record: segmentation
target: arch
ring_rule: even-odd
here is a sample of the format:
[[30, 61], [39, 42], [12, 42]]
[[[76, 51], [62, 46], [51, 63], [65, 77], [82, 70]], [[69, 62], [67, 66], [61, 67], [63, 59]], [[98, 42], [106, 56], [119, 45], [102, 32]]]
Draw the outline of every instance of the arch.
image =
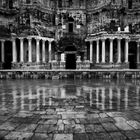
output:
[[67, 46], [66, 48], [65, 46], [65, 51], [77, 51], [76, 47], [74, 46]]

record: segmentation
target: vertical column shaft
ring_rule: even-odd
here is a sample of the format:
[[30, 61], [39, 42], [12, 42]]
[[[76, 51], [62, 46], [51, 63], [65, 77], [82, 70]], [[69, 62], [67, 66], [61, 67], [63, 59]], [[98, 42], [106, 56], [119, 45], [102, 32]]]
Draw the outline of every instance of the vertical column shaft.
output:
[[102, 42], [102, 63], [105, 63], [105, 39], [103, 39]]
[[42, 60], [44, 63], [46, 59], [45, 56], [45, 50], [46, 52], [45, 47], [45, 40], [43, 40], [42, 49]]
[[17, 61], [17, 52], [16, 45], [16, 41], [15, 38], [12, 42], [12, 51], [13, 63], [16, 63]]
[[90, 41], [90, 63], [94, 62], [93, 61], [93, 43], [94, 42]]
[[39, 43], [39, 39], [35, 40], [37, 41], [36, 46], [36, 62], [39, 63], [40, 61], [40, 50], [39, 46], [40, 48]]
[[113, 63], [113, 41], [114, 40], [110, 39], [110, 63]]
[[28, 62], [32, 62], [32, 48], [31, 41], [33, 40], [29, 39], [28, 40], [28, 53], [29, 51], [28, 56], [29, 54], [28, 58]]
[[99, 63], [99, 40], [97, 40], [96, 47], [96, 63]]
[[118, 39], [118, 61], [116, 62], [121, 63], [121, 41], [122, 40]]
[[24, 53], [23, 42], [23, 38], [21, 38], [20, 41], [20, 62], [24, 62]]
[[125, 63], [128, 63], [128, 59], [129, 51], [129, 42], [126, 38], [125, 45]]

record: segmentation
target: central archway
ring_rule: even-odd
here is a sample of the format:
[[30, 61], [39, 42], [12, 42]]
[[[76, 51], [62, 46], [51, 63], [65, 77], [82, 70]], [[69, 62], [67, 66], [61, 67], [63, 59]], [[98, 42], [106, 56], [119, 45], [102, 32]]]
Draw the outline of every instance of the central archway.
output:
[[76, 46], [69, 46], [65, 48], [66, 60], [66, 69], [76, 69], [76, 55], [77, 51], [75, 47]]

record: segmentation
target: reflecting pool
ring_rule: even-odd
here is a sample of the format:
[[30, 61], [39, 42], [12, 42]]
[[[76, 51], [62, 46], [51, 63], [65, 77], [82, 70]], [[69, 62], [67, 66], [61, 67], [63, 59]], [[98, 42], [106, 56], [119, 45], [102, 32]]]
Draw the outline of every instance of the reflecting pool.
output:
[[136, 139], [140, 138], [140, 81], [131, 80], [127, 81], [121, 80], [117, 81], [105, 80], [89, 80], [85, 81], [73, 80], [28, 80], [1, 80], [0, 83], [0, 138], [12, 140], [13, 139], [30, 139], [34, 140], [38, 139], [61, 140], [65, 139], [70, 140], [76, 140], [109, 139]]
[[115, 110], [113, 111], [133, 110], [131, 109], [139, 110], [140, 104], [140, 82], [138, 81], [112, 81], [108, 80], [100, 81], [60, 81], [32, 80], [28, 80], [30, 81], [23, 80], [19, 80], [11, 81], [3, 80], [5, 81], [0, 81], [0, 107], [2, 110], [27, 111], [39, 110], [43, 107], [48, 106], [52, 107], [51, 106], [55, 107], [60, 106], [73, 106], [77, 105], [79, 106], [83, 106], [88, 109], [93, 109], [101, 111], [110, 111]]

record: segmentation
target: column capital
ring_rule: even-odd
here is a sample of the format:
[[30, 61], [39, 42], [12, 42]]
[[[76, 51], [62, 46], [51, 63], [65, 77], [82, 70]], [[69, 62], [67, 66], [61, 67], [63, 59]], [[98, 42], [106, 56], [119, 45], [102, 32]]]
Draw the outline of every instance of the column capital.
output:
[[5, 42], [7, 40], [2, 39], [1, 41], [0, 39], [1, 42]]
[[93, 40], [88, 41], [91, 43], [93, 43]]
[[140, 42], [138, 40], [137, 45], [137, 47], [140, 47]]
[[107, 39], [105, 38], [101, 38], [101, 42], [102, 40], [103, 42]]
[[27, 40], [30, 41], [32, 40], [32, 37], [28, 37]]
[[118, 41], [121, 41], [123, 39], [121, 38], [117, 38]]
[[38, 42], [41, 40], [38, 38], [34, 39]]
[[108, 39], [111, 41], [113, 41], [115, 39], [112, 37]]
[[24, 38], [22, 37], [19, 38], [20, 40], [24, 40]]

